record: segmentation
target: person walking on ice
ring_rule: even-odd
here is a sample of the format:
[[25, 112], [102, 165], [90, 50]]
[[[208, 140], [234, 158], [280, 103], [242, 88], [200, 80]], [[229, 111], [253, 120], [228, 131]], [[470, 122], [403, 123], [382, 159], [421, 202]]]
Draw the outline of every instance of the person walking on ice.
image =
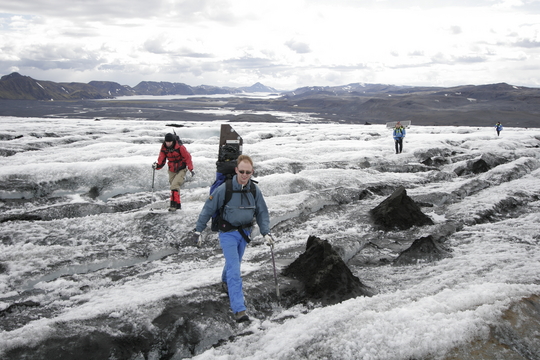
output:
[[401, 153], [403, 148], [403, 140], [406, 134], [405, 128], [402, 126], [400, 122], [397, 122], [394, 128], [393, 133], [393, 137], [395, 144], [395, 148], [396, 154]]
[[495, 126], [496, 130], [498, 136], [500, 136], [500, 131], [502, 131], [503, 127], [501, 123], [499, 122], [497, 122]]
[[206, 201], [199, 215], [195, 228], [189, 235], [194, 244], [199, 245], [200, 235], [213, 215], [219, 210], [219, 231], [218, 236], [225, 259], [225, 265], [222, 272], [222, 284], [229, 296], [230, 306], [237, 322], [249, 321], [246, 311], [241, 274], [241, 263], [246, 247], [249, 242], [254, 218], [267, 245], [273, 246], [274, 240], [270, 232], [269, 212], [263, 196], [259, 188], [251, 178], [254, 171], [252, 159], [246, 155], [240, 155], [237, 159], [237, 164], [234, 170], [236, 174], [217, 187], [210, 195]]
[[168, 133], [165, 137], [164, 141], [161, 147], [158, 159], [152, 166], [154, 170], [159, 170], [165, 166], [166, 162], [168, 162], [168, 170], [170, 189], [171, 190], [169, 211], [175, 211], [181, 208], [180, 186], [184, 183], [188, 169], [193, 177], [194, 175], [192, 160], [191, 155], [176, 134]]

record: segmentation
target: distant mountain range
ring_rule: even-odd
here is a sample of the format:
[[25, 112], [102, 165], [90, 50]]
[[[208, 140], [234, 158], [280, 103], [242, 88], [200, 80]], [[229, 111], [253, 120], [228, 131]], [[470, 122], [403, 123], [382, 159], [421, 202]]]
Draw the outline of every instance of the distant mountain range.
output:
[[[505, 83], [481, 85], [466, 85], [451, 87], [421, 87], [358, 83], [339, 86], [315, 86], [303, 87], [290, 91], [282, 91], [257, 83], [249, 87], [232, 88], [203, 85], [194, 87], [181, 83], [143, 81], [134, 87], [124, 86], [114, 82], [94, 81], [87, 83], [59, 83], [37, 80], [15, 73], [0, 78], [0, 116], [104, 118], [143, 118], [153, 120], [182, 121], [214, 121], [217, 116], [197, 111], [211, 107], [223, 107], [236, 110], [239, 114], [227, 116], [232, 121], [278, 122], [283, 120], [270, 113], [275, 112], [311, 114], [313, 121], [343, 123], [367, 123], [378, 124], [396, 121], [411, 121], [416, 125], [492, 126], [500, 120], [505, 126], [540, 127], [540, 88], [516, 86]], [[134, 101], [110, 100], [105, 107], [94, 99], [108, 99], [133, 95], [201, 95], [199, 99], [168, 101], [156, 99]], [[218, 103], [211, 99], [204, 99], [203, 95], [222, 94], [239, 94], [243, 92], [278, 93], [282, 96], [269, 98], [229, 97]]]
[[93, 99], [103, 99], [121, 96], [144, 95], [200, 95], [223, 94], [234, 94], [246, 92], [257, 92], [280, 93], [276, 89], [257, 83], [251, 86], [238, 88], [201, 85], [193, 87], [183, 83], [144, 81], [133, 87], [107, 81], [92, 81], [88, 83], [59, 83], [48, 81], [36, 80], [30, 77], [15, 72], [0, 78], [0, 99], [13, 100], [70, 100]]
[[16, 72], [0, 77], [0, 99], [11, 100], [63, 100], [104, 99], [122, 96], [145, 95], [206, 95], [252, 93], [262, 92], [267, 93], [278, 93], [289, 99], [308, 99], [327, 98], [336, 96], [343, 97], [353, 97], [405, 95], [432, 95], [458, 96], [466, 101], [488, 100], [514, 100], [521, 99], [525, 96], [535, 98], [535, 104], [540, 95], [540, 89], [514, 86], [504, 83], [484, 85], [466, 85], [447, 88], [441, 87], [420, 87], [379, 84], [355, 83], [338, 86], [314, 86], [302, 87], [292, 91], [282, 91], [264, 85], [258, 82], [250, 87], [220, 87], [207, 85], [191, 86], [183, 83], [144, 81], [133, 87], [108, 81], [92, 81], [88, 83], [58, 83], [50, 81], [36, 80], [30, 77]]
[[429, 95], [435, 95], [458, 96], [465, 99], [486, 100], [493, 100], [499, 98], [509, 99], [517, 95], [521, 96], [525, 93], [529, 95], [537, 96], [540, 95], [540, 88], [534, 88], [520, 87], [503, 83], [483, 85], [463, 85], [452, 87], [434, 87], [422, 86], [418, 87], [408, 86], [402, 86], [379, 84], [352, 83], [347, 85], [322, 87], [318, 86], [304, 87], [284, 93], [285, 97], [306, 98], [317, 96], [359, 96], [363, 97], [377, 95], [412, 95], [416, 94]]

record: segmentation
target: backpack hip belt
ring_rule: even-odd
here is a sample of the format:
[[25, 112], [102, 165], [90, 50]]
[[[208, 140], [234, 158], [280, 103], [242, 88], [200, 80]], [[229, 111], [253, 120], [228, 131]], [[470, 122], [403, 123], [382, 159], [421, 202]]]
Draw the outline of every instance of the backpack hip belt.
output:
[[251, 222], [247, 224], [243, 224], [239, 226], [234, 226], [227, 221], [221, 218], [219, 220], [218, 230], [222, 232], [237, 231], [238, 231], [248, 244], [251, 240], [247, 234], [245, 233], [244, 229], [249, 229], [253, 226], [253, 222]]

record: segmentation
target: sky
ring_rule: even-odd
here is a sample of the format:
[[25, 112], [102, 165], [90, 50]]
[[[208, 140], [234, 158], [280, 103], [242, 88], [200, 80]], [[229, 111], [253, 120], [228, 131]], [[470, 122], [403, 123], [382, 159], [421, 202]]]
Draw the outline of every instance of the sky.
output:
[[[244, 138], [244, 152], [254, 159], [256, 176], [270, 211], [278, 271], [298, 256], [310, 234], [329, 241], [359, 279], [377, 292], [373, 297], [357, 297], [332, 306], [311, 308], [300, 304], [290, 307], [271, 302], [272, 313], [264, 315], [253, 310], [262, 302], [253, 294], [268, 281], [273, 285], [271, 257], [259, 234], [254, 236], [243, 258], [242, 271], [251, 322], [241, 336], [214, 349], [211, 344], [227, 337], [227, 324], [211, 316], [202, 317], [193, 328], [203, 330], [205, 342], [197, 349], [197, 359], [225, 360], [230, 359], [356, 359], [371, 360], [440, 359], [454, 347], [488, 339], [511, 328], [501, 325], [502, 332], [495, 332], [506, 309], [524, 297], [540, 293], [539, 199], [540, 187], [540, 130], [505, 127], [498, 137], [493, 127], [411, 126], [407, 131], [403, 153], [394, 155], [391, 131], [383, 125], [321, 124], [305, 121], [301, 123], [235, 123], [231, 126]], [[167, 206], [169, 189], [165, 170], [155, 172], [155, 192], [151, 192], [152, 164], [158, 157], [160, 141], [167, 129], [161, 122], [142, 120], [43, 119], [2, 117], [0, 147], [13, 155], [0, 157], [0, 197], [37, 186], [55, 191], [35, 202], [1, 202], [3, 215], [40, 214], [45, 220], [0, 222], [0, 263], [6, 270], [0, 272], [0, 311], [23, 301], [36, 301], [41, 307], [4, 314], [0, 326], [0, 352], [20, 346], [37, 359], [41, 348], [29, 348], [49, 338], [66, 338], [65, 349], [71, 350], [74, 337], [98, 330], [116, 336], [125, 332], [157, 328], [151, 325], [171, 298], [195, 302], [202, 298], [228, 309], [228, 303], [218, 289], [224, 260], [215, 234], [205, 230], [201, 249], [183, 244], [168, 257], [143, 258], [141, 254], [172, 250], [168, 244], [193, 228], [215, 175], [220, 123], [229, 116], [221, 114], [216, 122], [189, 122], [177, 129], [193, 159], [196, 174], [181, 187], [182, 210], [174, 214], [151, 215], [145, 205]], [[414, 200], [435, 204], [421, 208], [436, 224], [383, 234], [374, 230], [364, 216], [387, 197], [379, 194], [360, 200], [346, 199], [347, 189], [357, 195], [361, 188], [403, 185]], [[431, 263], [395, 267], [380, 259], [393, 259], [415, 239], [436, 233], [454, 220], [465, 224], [444, 240], [453, 256]], [[505, 161], [487, 172], [458, 177], [453, 171], [482, 155]], [[447, 163], [434, 170], [419, 163], [423, 157], [446, 153]], [[101, 185], [107, 198], [94, 201], [83, 195], [92, 186]], [[508, 346], [525, 342], [527, 335], [509, 331]], [[3, 331], [2, 326], [16, 315], [22, 318], [17, 326]], [[503, 202], [517, 205], [508, 213], [498, 213]], [[93, 212], [87, 216], [74, 216], [75, 206]], [[509, 319], [523, 325], [528, 319], [525, 310], [520, 317]], [[531, 327], [529, 341], [538, 343], [538, 332]], [[156, 359], [163, 348], [158, 346], [146, 357]], [[474, 221], [491, 212], [491, 222]], [[365, 266], [361, 259], [370, 259], [380, 266]], [[106, 206], [119, 206], [114, 212], [104, 211]], [[483, 350], [495, 348], [496, 340]]]
[[98, 0], [94, 1], [74, 0], [3, 0], [0, 4], [0, 75], [16, 72], [40, 80], [63, 82], [113, 81], [133, 87], [142, 81], [164, 81], [185, 83], [189, 85], [249, 86], [257, 82], [282, 90], [291, 90], [304, 86], [333, 86], [359, 82], [404, 85], [450, 86], [469, 84], [475, 85], [504, 82], [514, 85], [540, 87], [540, 0], [332, 0], [271, 0]]

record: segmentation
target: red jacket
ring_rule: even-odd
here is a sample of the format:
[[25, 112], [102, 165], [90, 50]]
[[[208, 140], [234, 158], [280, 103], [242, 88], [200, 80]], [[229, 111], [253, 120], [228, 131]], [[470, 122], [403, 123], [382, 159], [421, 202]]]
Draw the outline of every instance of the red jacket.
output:
[[164, 167], [167, 159], [168, 163], [169, 171], [173, 172], [177, 172], [187, 167], [189, 171], [193, 170], [193, 166], [191, 156], [187, 150], [184, 145], [180, 145], [175, 141], [173, 146], [171, 148], [167, 148], [164, 143], [161, 148], [157, 163], [158, 164], [156, 168], [158, 170]]

